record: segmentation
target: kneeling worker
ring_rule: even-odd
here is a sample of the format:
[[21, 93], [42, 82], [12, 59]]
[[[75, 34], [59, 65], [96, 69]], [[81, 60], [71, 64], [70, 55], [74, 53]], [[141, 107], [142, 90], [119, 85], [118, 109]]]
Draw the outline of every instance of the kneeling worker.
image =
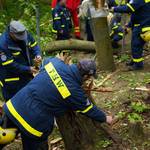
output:
[[103, 111], [98, 108], [93, 104], [91, 102], [85, 95], [85, 93], [81, 86], [83, 81], [84, 81], [89, 77], [96, 75], [96, 65], [94, 61], [90, 60], [81, 60], [78, 64], [68, 65], [64, 63], [61, 59], [56, 57], [57, 58], [51, 58], [45, 61], [44, 67], [38, 75], [24, 88], [20, 91], [3, 106], [4, 112], [6, 113], [6, 117], [20, 130], [22, 138], [24, 150], [37, 150], [43, 142], [49, 135], [52, 131], [54, 123], [54, 117], [62, 116], [66, 111], [70, 110], [78, 112], [83, 114], [91, 118], [100, 122], [106, 122], [110, 124], [112, 121], [112, 117], [106, 115]]

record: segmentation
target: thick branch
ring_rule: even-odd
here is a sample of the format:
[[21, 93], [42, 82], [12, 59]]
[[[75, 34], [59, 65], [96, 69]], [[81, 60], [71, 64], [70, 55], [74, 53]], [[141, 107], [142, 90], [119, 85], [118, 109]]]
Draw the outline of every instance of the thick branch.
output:
[[71, 39], [69, 40], [53, 41], [49, 43], [48, 44], [44, 49], [44, 51], [53, 52], [63, 50], [75, 50], [80, 51], [93, 52], [94, 54], [95, 50], [95, 44], [96, 43], [87, 41], [79, 40]]

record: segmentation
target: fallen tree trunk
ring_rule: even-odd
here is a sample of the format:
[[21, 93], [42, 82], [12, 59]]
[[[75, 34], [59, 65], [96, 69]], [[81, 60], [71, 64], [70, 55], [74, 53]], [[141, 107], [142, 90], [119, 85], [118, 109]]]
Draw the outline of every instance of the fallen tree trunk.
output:
[[49, 43], [48, 44], [43, 50], [46, 51], [51, 52], [49, 53], [62, 50], [75, 50], [80, 51], [91, 52], [95, 53], [95, 44], [96, 43], [87, 41], [72, 39], [68, 40], [63, 40], [57, 41], [53, 41]]

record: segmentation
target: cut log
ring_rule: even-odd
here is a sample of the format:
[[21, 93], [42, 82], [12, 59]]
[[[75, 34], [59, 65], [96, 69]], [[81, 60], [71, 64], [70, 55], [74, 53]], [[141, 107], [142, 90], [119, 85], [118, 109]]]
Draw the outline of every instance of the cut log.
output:
[[68, 40], [65, 40], [53, 41], [47, 44], [47, 46], [42, 50], [44, 51], [48, 51], [49, 53], [62, 50], [73, 50], [82, 51], [95, 53], [95, 44], [96, 43], [87, 41], [72, 39]]
[[138, 87], [134, 88], [131, 88], [131, 90], [141, 91], [150, 92], [150, 89], [149, 89], [145, 87]]
[[99, 87], [103, 85], [104, 83], [110, 79], [112, 78], [110, 77], [112, 77], [120, 71], [121, 70], [116, 70], [116, 71], [107, 75], [101, 82], [96, 85], [96, 83], [94, 83], [95, 87]]

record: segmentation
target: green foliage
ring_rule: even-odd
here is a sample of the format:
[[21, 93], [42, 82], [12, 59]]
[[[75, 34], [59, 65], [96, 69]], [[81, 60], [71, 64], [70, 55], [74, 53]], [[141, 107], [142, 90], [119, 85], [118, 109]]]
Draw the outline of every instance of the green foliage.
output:
[[3, 8], [4, 9], [0, 10], [0, 33], [4, 32], [8, 25], [11, 20], [20, 20], [27, 28], [32, 34], [35, 38], [37, 38], [36, 31], [36, 12], [35, 10], [37, 6], [39, 7], [40, 19], [40, 26], [41, 42], [41, 46], [42, 48], [45, 47], [46, 43], [52, 40], [52, 26], [50, 22], [51, 18], [51, 10], [49, 5], [43, 1], [31, 0], [25, 0], [27, 1], [21, 0], [6, 0], [4, 4], [3, 3]]
[[134, 110], [136, 111], [134, 112], [141, 113], [148, 109], [148, 107], [143, 103], [139, 101], [140, 102], [132, 102], [131, 104], [131, 108]]
[[119, 58], [121, 62], [124, 62], [129, 60], [129, 56], [125, 54], [123, 54], [123, 56], [122, 54], [120, 58]]
[[121, 119], [122, 118], [125, 116], [126, 112], [120, 111], [117, 113], [117, 117]]
[[142, 122], [143, 120], [141, 116], [137, 113], [132, 113], [128, 115], [128, 118], [129, 122], [133, 123], [138, 122]]
[[101, 147], [105, 148], [111, 145], [112, 143], [112, 141], [105, 139], [106, 140], [101, 140], [99, 144]]

